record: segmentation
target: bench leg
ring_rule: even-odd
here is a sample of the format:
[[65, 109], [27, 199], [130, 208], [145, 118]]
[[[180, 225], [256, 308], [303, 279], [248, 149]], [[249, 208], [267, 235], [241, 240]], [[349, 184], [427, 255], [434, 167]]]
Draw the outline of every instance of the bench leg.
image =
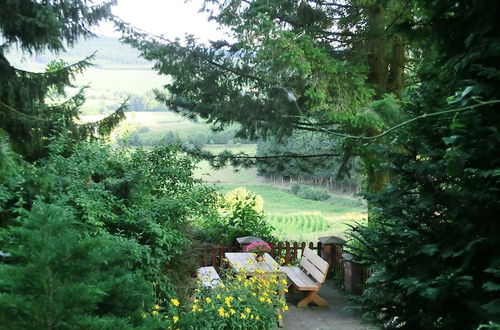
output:
[[310, 302], [315, 302], [318, 306], [322, 307], [326, 307], [328, 306], [328, 302], [324, 299], [317, 295], [317, 291], [309, 291], [305, 297], [297, 304], [297, 307], [300, 308], [307, 307]]

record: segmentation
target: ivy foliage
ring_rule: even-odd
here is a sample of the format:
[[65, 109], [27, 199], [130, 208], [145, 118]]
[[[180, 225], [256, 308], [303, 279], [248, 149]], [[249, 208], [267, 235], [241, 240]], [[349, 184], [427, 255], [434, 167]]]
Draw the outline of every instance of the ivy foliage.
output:
[[420, 29], [410, 31], [429, 44], [419, 73], [423, 83], [412, 94], [407, 111], [415, 115], [483, 103], [480, 108], [414, 122], [408, 129], [399, 132], [396, 142], [404, 147], [398, 150], [385, 150], [394, 179], [383, 192], [369, 197], [374, 215], [370, 224], [352, 229], [352, 236], [358, 243], [351, 246], [359, 260], [375, 270], [360, 300], [367, 314], [387, 325], [408, 329], [475, 329], [481, 324], [498, 324], [500, 317], [500, 258], [497, 253], [500, 249], [498, 217], [499, 212], [500, 160], [496, 156], [500, 147], [500, 112], [497, 103], [487, 102], [500, 99], [500, 76], [498, 72], [500, 37], [500, 27], [495, 15], [500, 9], [497, 2], [465, 1], [441, 1], [418, 1], [422, 11]]

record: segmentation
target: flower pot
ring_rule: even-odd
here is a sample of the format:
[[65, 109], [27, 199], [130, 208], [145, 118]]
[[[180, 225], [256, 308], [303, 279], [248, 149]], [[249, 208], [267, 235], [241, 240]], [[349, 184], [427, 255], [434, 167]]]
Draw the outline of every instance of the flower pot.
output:
[[264, 260], [264, 256], [262, 255], [256, 255], [255, 260], [258, 262], [263, 262]]

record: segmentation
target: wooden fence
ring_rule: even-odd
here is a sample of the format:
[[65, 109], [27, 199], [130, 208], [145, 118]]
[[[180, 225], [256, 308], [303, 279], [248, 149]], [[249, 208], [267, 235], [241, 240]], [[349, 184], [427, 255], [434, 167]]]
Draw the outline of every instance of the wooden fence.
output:
[[[280, 242], [276, 244], [270, 244], [272, 249], [270, 255], [277, 261], [284, 265], [297, 264], [299, 263], [303, 251], [306, 246], [308, 247], [329, 262], [331, 266], [333, 272], [343, 272], [343, 264], [341, 256], [343, 251], [341, 246], [337, 245], [334, 246], [334, 253], [329, 255], [325, 255], [321, 241], [316, 243], [310, 242]], [[218, 245], [205, 245], [197, 249], [200, 257], [200, 262], [201, 266], [213, 266], [218, 270], [222, 265], [225, 252], [242, 252], [241, 247], [237, 244], [231, 244], [227, 245], [223, 244]]]
[[[329, 275], [334, 276], [338, 275], [345, 276], [346, 291], [350, 293], [356, 293], [347, 289], [347, 287], [354, 288], [354, 286], [359, 294], [362, 286], [372, 274], [371, 270], [360, 267], [362, 266], [350, 267], [349, 270], [358, 269], [356, 274], [349, 273], [349, 276], [345, 272], [345, 268], [346, 262], [342, 256], [344, 252], [342, 244], [323, 244], [320, 242], [315, 243], [311, 242], [280, 242], [276, 244], [270, 244], [272, 249], [270, 253], [273, 258], [281, 264], [290, 265], [294, 265], [298, 264], [304, 249], [306, 246], [313, 250], [330, 264]], [[226, 252], [241, 252], [242, 250], [238, 244], [231, 244], [227, 245], [221, 244], [219, 245], [205, 245], [195, 249], [194, 253], [198, 253], [201, 266], [214, 266], [218, 271], [222, 266]]]

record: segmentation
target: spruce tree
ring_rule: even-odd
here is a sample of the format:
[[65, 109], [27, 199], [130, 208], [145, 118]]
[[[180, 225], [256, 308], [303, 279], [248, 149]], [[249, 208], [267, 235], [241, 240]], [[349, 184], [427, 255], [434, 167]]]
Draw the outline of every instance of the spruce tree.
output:
[[72, 1], [27, 1], [7, 0], [0, 3], [0, 75], [0, 128], [7, 132], [16, 152], [20, 153], [28, 160], [33, 161], [42, 157], [47, 153], [46, 147], [51, 137], [62, 134], [76, 140], [86, 139], [108, 134], [123, 116], [122, 108], [118, 109], [115, 113], [101, 121], [93, 124], [79, 125], [76, 121], [79, 115], [79, 108], [84, 102], [83, 89], [65, 100], [65, 87], [70, 87], [72, 78], [90, 65], [91, 56], [71, 65], [61, 62], [52, 62], [43, 73], [29, 72], [15, 68], [8, 60], [5, 54], [11, 48], [18, 47], [27, 54], [35, 54], [42, 51], [63, 52], [67, 46], [71, 46], [80, 38], [87, 38], [93, 36], [90, 29], [100, 22], [110, 17], [110, 8], [116, 1], [103, 2], [97, 5], [88, 0]]
[[[360, 242], [351, 246], [359, 259], [375, 270], [361, 299], [365, 311], [379, 321], [403, 329], [463, 329], [498, 328], [500, 321], [500, 239], [499, 213], [500, 161], [498, 155], [500, 148], [500, 70], [500, 25], [496, 15], [500, 10], [500, 3], [492, 1], [418, 0], [421, 13], [419, 25], [407, 32], [427, 44], [423, 64], [419, 69], [419, 76], [422, 82], [411, 96], [411, 103], [405, 108], [415, 116], [423, 115], [424, 119], [413, 123], [408, 129], [399, 132], [397, 139], [403, 149], [386, 151], [395, 180], [383, 192], [370, 198], [374, 215], [372, 224], [354, 229], [352, 236]], [[441, 116], [427, 116], [441, 111]]]

